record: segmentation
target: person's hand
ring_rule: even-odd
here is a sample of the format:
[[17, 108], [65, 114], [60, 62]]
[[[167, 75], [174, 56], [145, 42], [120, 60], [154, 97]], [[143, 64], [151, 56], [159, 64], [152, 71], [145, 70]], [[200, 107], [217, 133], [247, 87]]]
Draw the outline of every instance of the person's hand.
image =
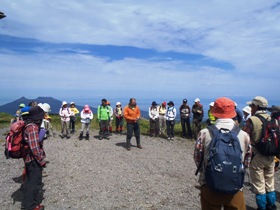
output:
[[45, 168], [46, 166], [46, 162], [43, 162], [39, 165], [41, 165], [41, 167]]

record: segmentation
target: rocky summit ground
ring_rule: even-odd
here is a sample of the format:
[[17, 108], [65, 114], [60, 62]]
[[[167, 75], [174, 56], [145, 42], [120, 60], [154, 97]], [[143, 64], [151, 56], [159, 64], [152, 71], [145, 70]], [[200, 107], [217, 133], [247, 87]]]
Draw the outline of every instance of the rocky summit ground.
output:
[[[154, 210], [169, 209], [189, 209], [191, 210], [200, 209], [199, 192], [197, 188], [197, 181], [198, 177], [194, 176], [196, 168], [193, 159], [193, 151], [194, 143], [192, 140], [188, 140], [177, 137], [174, 141], [169, 141], [163, 138], [153, 138], [142, 135], [141, 138], [142, 150], [132, 146], [131, 152], [125, 149], [125, 135], [119, 135], [113, 134], [109, 140], [98, 140], [97, 131], [90, 133], [90, 140], [78, 141], [78, 134], [73, 134], [69, 140], [51, 137], [45, 141], [44, 146], [47, 156], [48, 165], [45, 171], [48, 175], [43, 178], [44, 186], [43, 199], [42, 204], [44, 204], [47, 210], [80, 209], [148, 209]], [[0, 210], [7, 210], [20, 209], [20, 205], [22, 197], [21, 185], [22, 181], [21, 176], [23, 165], [23, 160], [5, 159], [2, 146], [0, 157], [0, 184], [1, 188], [0, 193]], [[255, 209], [256, 207], [253, 195], [251, 191], [248, 177], [246, 177], [245, 190], [247, 209]], [[280, 195], [279, 171], [276, 174], [276, 189], [278, 198], [277, 205], [279, 205]], [[0, 132], [1, 143], [3, 144], [4, 134], [8, 130], [2, 129]], [[131, 143], [135, 145], [135, 138], [133, 138]]]

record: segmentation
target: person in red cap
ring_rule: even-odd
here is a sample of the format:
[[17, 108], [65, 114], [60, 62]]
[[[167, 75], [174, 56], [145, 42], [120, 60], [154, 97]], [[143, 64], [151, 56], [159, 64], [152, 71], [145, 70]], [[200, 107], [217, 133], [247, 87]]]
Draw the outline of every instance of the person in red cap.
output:
[[[219, 193], [212, 191], [206, 183], [205, 176], [205, 170], [207, 163], [207, 158], [205, 158], [209, 156], [209, 146], [212, 139], [212, 134], [208, 128], [206, 128], [199, 131], [194, 150], [194, 159], [198, 168], [201, 162], [199, 182], [201, 193], [201, 210], [217, 209], [221, 209], [222, 205], [226, 209], [231, 209], [246, 210], [246, 207], [244, 195], [242, 188], [235, 194], [231, 194]], [[215, 101], [212, 113], [216, 118], [216, 124], [211, 126], [216, 126], [222, 133], [221, 129], [232, 130], [236, 126], [234, 121], [231, 119], [236, 115], [234, 102], [228, 98], [223, 97], [219, 98]], [[242, 156], [243, 163], [245, 168], [249, 167], [248, 166], [251, 155], [250, 138], [248, 134], [244, 131], [240, 130], [237, 136], [242, 150], [243, 151]]]
[[83, 138], [83, 134], [85, 128], [86, 130], [86, 140], [89, 140], [89, 131], [90, 123], [93, 118], [93, 114], [91, 110], [90, 109], [89, 105], [85, 105], [83, 110], [82, 110], [80, 114], [81, 118], [82, 127], [80, 132], [79, 139], [80, 140], [84, 139]]
[[167, 110], [166, 107], [166, 102], [164, 101], [159, 107], [159, 130], [161, 135], [163, 135], [165, 131], [166, 127], [166, 120], [165, 115]]

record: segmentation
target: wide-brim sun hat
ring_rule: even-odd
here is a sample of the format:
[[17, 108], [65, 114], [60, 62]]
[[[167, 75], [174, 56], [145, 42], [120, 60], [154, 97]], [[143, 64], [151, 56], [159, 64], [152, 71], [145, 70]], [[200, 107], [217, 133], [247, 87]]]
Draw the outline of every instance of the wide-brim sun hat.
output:
[[157, 104], [155, 100], [154, 102], [153, 100], [152, 105], [155, 105], [156, 107]]
[[84, 107], [84, 111], [89, 111], [90, 109], [89, 105], [85, 105]]
[[262, 108], [266, 108], [268, 107], [268, 103], [267, 99], [261, 96], [257, 96], [251, 101], [247, 102], [247, 103], [249, 106], [254, 105]]
[[68, 102], [64, 101], [62, 102], [62, 106], [67, 105], [67, 103]]
[[121, 102], [116, 102], [116, 106], [121, 105]]
[[222, 97], [215, 100], [213, 110], [210, 112], [217, 118], [230, 118], [230, 119], [236, 116], [235, 106], [234, 101], [231, 100], [231, 99], [224, 97]]
[[201, 99], [197, 98], [193, 101], [196, 102], [200, 102], [200, 100]]
[[241, 110], [249, 114], [251, 114], [251, 107], [247, 106], [246, 106]]

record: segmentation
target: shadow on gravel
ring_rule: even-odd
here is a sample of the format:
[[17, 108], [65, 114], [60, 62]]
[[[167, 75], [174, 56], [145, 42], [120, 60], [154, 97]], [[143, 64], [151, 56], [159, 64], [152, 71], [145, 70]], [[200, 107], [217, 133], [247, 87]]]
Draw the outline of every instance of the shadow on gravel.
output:
[[13, 200], [13, 204], [14, 206], [15, 202], [21, 202], [23, 198], [22, 187], [24, 185], [21, 185], [19, 189], [12, 193], [11, 197]]
[[127, 147], [127, 143], [125, 142], [119, 142], [121, 143], [116, 143], [116, 146], [120, 146], [124, 148], [125, 148]]
[[[14, 206], [15, 202], [20, 202], [21, 204], [23, 197], [23, 184], [21, 184], [19, 189], [18, 189], [14, 192], [12, 193], [11, 197], [13, 200], [13, 204]], [[44, 195], [43, 197], [45, 190], [43, 189], [44, 183], [42, 183], [42, 188], [39, 192], [38, 201], [38, 203], [41, 203], [44, 199]], [[12, 179], [17, 183], [22, 183], [22, 177], [20, 176], [21, 177], [16, 177]], [[16, 180], [18, 181], [15, 181]]]
[[15, 183], [19, 183], [22, 184], [23, 180], [22, 179], [22, 175], [18, 176], [20, 177], [14, 177], [12, 178]]

